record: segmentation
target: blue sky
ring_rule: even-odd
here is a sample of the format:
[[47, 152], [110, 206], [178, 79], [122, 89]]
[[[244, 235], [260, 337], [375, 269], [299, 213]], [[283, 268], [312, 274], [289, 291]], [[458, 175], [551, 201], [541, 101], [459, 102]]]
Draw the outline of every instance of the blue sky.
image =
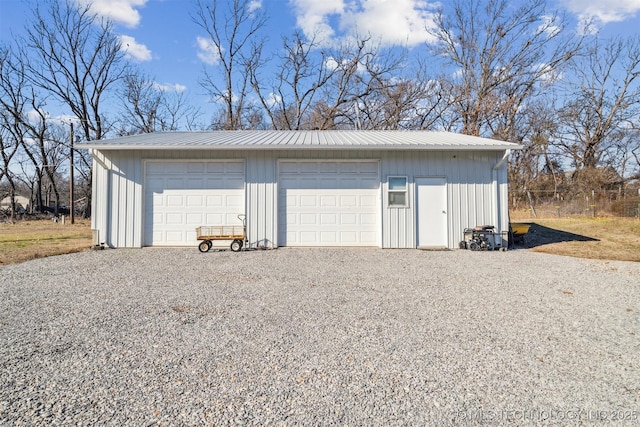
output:
[[[92, 0], [93, 11], [112, 19], [132, 60], [167, 90], [186, 91], [196, 105], [205, 104], [206, 98], [199, 84], [203, 68], [208, 60], [202, 39], [206, 35], [192, 20], [195, 9], [195, 0]], [[430, 40], [425, 30], [438, 4], [427, 0], [253, 0], [254, 7], [263, 9], [269, 15], [268, 48], [272, 51], [280, 47], [282, 35], [291, 35], [296, 28], [307, 34], [318, 32], [326, 38], [336, 38], [357, 28], [360, 34], [369, 33], [384, 43], [402, 43], [417, 49]], [[549, 6], [566, 12], [576, 21], [591, 17], [603, 36], [621, 35], [626, 36], [638, 31], [640, 24], [640, 0], [548, 0]], [[24, 20], [37, 0], [0, 0], [0, 43], [11, 44], [13, 34], [23, 34]], [[90, 0], [72, 0], [80, 3]]]

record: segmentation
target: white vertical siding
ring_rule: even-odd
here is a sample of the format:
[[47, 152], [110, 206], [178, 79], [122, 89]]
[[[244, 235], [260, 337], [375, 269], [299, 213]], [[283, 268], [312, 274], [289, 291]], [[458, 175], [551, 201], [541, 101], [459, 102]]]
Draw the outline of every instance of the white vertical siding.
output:
[[[380, 159], [382, 248], [416, 248], [415, 205], [415, 179], [422, 177], [445, 177], [447, 188], [448, 235], [449, 247], [455, 247], [462, 238], [464, 228], [486, 224], [494, 225], [501, 230], [508, 229], [507, 167], [506, 162], [494, 173], [493, 169], [503, 156], [503, 151], [488, 152], [438, 151], [389, 151], [307, 150], [244, 151], [240, 150], [182, 151], [178, 150], [116, 151], [94, 152], [94, 179], [92, 227], [99, 230], [100, 241], [114, 247], [141, 247], [144, 224], [143, 167], [145, 159], [243, 159], [245, 163], [245, 189], [248, 236], [250, 244], [277, 248], [278, 225], [277, 196], [278, 159]], [[387, 197], [387, 176], [408, 176], [407, 208], [389, 208]]]

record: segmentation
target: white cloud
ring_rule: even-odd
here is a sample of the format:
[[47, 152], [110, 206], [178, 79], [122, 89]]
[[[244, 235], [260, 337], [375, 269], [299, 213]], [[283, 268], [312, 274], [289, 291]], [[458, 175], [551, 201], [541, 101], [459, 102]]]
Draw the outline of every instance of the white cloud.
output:
[[29, 123], [37, 123], [41, 120], [42, 116], [43, 114], [46, 120], [50, 119], [50, 115], [49, 112], [43, 110], [39, 110], [31, 109], [25, 113], [26, 118]]
[[582, 21], [594, 19], [600, 23], [605, 24], [612, 22], [621, 22], [635, 17], [640, 10], [640, 0], [562, 0], [566, 8], [571, 12], [577, 15]]
[[181, 93], [183, 92], [188, 88], [184, 85], [183, 85], [176, 83], [175, 84], [167, 83], [162, 84], [155, 82], [153, 85], [155, 89], [156, 89], [163, 92], [172, 92]]
[[565, 76], [562, 72], [552, 67], [548, 64], [544, 63], [540, 63], [533, 67], [535, 72], [540, 73], [540, 78], [543, 83], [547, 83], [551, 84], [560, 81]]
[[385, 44], [404, 44], [412, 46], [433, 40], [425, 28], [433, 25], [433, 10], [436, 4], [423, 0], [328, 0], [321, 2], [314, 0], [290, 0], [296, 14], [297, 24], [307, 37], [320, 36], [316, 38], [327, 40], [335, 37], [337, 33], [349, 35], [356, 33], [363, 35], [371, 35], [375, 40]]
[[93, 13], [110, 18], [113, 21], [124, 25], [131, 28], [136, 27], [140, 21], [140, 15], [137, 9], [144, 6], [148, 0], [75, 0], [78, 4], [85, 5], [90, 5], [90, 9]]
[[433, 12], [426, 1], [414, 0], [398, 0], [394, 1], [380, 0], [362, 0], [358, 7], [351, 8], [345, 16], [344, 21], [348, 27], [356, 29], [360, 33], [369, 34], [387, 44], [404, 44], [411, 46], [434, 40], [426, 28], [432, 26], [434, 16]]
[[215, 46], [211, 40], [205, 37], [197, 36], [197, 45], [199, 50], [196, 56], [205, 63], [211, 65], [217, 64], [219, 60]]
[[340, 64], [332, 57], [329, 57], [325, 62], [325, 64], [324, 64], [326, 68], [332, 71], [337, 69], [338, 68]]
[[250, 2], [248, 10], [249, 10], [249, 13], [251, 13], [257, 10], [262, 8], [262, 0], [254, 0]]
[[323, 40], [332, 38], [334, 34], [334, 30], [330, 22], [332, 18], [341, 16], [345, 10], [344, 0], [326, 0], [322, 1], [314, 0], [290, 0], [295, 12], [297, 25], [304, 33], [309, 38], [316, 36], [317, 40]]
[[137, 42], [134, 37], [123, 35], [120, 37], [121, 45], [121, 50], [125, 53], [128, 58], [131, 58], [141, 62], [148, 61], [152, 59], [152, 55], [150, 50], [144, 45]]
[[273, 107], [277, 105], [282, 102], [282, 97], [272, 92], [271, 92], [268, 97], [266, 101], [269, 107]]
[[548, 37], [553, 37], [559, 34], [561, 30], [561, 28], [557, 23], [554, 16], [547, 15], [542, 17], [543, 23], [539, 26], [538, 30], [547, 34]]

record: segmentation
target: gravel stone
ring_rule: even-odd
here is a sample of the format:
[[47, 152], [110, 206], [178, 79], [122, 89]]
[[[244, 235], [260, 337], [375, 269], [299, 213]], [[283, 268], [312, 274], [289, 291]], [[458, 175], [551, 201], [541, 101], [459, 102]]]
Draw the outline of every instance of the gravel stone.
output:
[[224, 251], [201, 253], [195, 248], [149, 248], [96, 251], [46, 258], [0, 268], [0, 425], [292, 425], [577, 425], [616, 420], [616, 425], [638, 425], [640, 416], [640, 264], [567, 258], [521, 250], [498, 252], [293, 248], [235, 253]]

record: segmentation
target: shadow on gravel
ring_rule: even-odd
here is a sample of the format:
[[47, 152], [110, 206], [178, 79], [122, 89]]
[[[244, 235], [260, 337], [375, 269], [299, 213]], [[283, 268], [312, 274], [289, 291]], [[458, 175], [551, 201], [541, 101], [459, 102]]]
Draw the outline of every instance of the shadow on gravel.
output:
[[514, 248], [532, 248], [549, 244], [562, 242], [581, 241], [579, 242], [599, 241], [599, 239], [555, 229], [547, 227], [534, 223], [528, 223], [530, 226], [529, 231], [525, 236], [514, 239]]

